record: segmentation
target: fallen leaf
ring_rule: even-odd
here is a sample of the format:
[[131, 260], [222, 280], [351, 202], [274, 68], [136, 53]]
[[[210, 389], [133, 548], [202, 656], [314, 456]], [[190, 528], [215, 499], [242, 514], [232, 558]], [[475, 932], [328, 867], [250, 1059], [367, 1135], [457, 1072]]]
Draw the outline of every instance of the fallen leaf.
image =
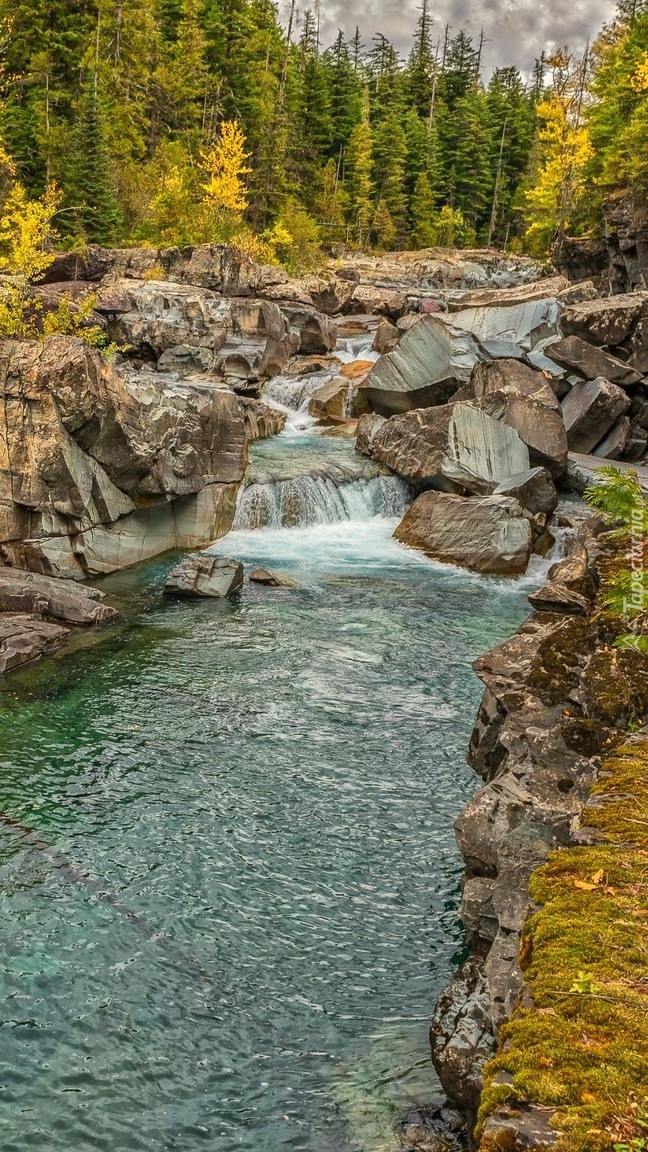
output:
[[596, 885], [600, 884], [603, 879], [605, 874], [603, 869], [599, 869], [592, 877], [592, 882]]
[[577, 880], [573, 883], [575, 887], [581, 890], [588, 891], [594, 891], [598, 885], [591, 883]]

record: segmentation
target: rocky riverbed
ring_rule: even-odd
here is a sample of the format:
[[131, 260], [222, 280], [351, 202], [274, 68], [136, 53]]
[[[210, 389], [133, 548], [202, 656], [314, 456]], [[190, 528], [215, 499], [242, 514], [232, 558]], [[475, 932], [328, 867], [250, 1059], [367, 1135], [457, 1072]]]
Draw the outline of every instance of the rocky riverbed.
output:
[[[615, 651], [593, 607], [601, 566], [600, 528], [561, 497], [580, 494], [603, 462], [634, 469], [648, 486], [648, 293], [600, 296], [600, 285], [544, 275], [531, 261], [485, 253], [405, 253], [383, 260], [353, 257], [297, 282], [275, 267], [262, 268], [228, 248], [213, 246], [179, 251], [89, 249], [85, 256], [59, 256], [38, 292], [44, 309], [93, 289], [96, 321], [121, 350], [108, 358], [72, 337], [4, 343], [0, 349], [3, 419], [0, 506], [0, 673], [47, 654], [79, 628], [114, 621], [117, 611], [87, 583], [166, 552], [198, 550], [231, 532], [352, 520], [357, 515], [399, 515], [394, 537], [429, 558], [486, 575], [520, 578], [562, 541], [573, 549], [530, 598], [534, 613], [515, 636], [475, 663], [486, 690], [470, 749], [471, 764], [485, 781], [456, 824], [466, 868], [461, 911], [472, 954], [440, 1001], [432, 1031], [433, 1057], [444, 1089], [474, 1127], [484, 1066], [524, 989], [518, 954], [530, 875], [552, 848], [580, 843], [579, 818], [606, 749], [647, 713], [646, 658]], [[201, 553], [169, 576], [168, 597], [222, 596], [242, 587], [237, 555], [230, 567]], [[487, 1120], [490, 1137], [506, 1129], [509, 1148], [548, 1146], [554, 1137], [529, 1111], [510, 1109]], [[418, 1112], [402, 1129], [404, 1143], [462, 1138], [454, 1120]], [[273, 457], [272, 438], [286, 428], [317, 433], [297, 451]], [[262, 439], [269, 447], [250, 460], [250, 445]], [[261, 587], [283, 586], [271, 571]]]

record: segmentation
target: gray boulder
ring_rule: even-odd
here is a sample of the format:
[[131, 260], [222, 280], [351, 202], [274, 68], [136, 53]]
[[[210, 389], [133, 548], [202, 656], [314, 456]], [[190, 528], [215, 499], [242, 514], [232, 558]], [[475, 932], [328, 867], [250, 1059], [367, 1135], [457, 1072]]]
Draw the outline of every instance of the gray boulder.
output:
[[589, 454], [608, 433], [619, 417], [629, 409], [631, 401], [622, 388], [601, 377], [594, 380], [576, 384], [562, 402], [562, 410], [570, 451], [582, 454]]
[[493, 496], [480, 499], [468, 498], [441, 492], [427, 491], [417, 497], [394, 533], [396, 540], [423, 551], [432, 558], [487, 574], [516, 575], [526, 571], [533, 545], [533, 530], [520, 503], [511, 497]]
[[453, 325], [473, 334], [480, 342], [489, 341], [504, 341], [520, 347], [526, 352], [530, 352], [541, 341], [552, 335], [557, 335], [559, 310], [555, 299], [546, 298], [538, 300], [525, 302], [505, 307], [490, 306], [464, 309], [452, 315], [451, 321]]
[[559, 404], [555, 392], [542, 372], [538, 371], [516, 360], [508, 358], [490, 362], [478, 363], [473, 370], [470, 381], [475, 398], [480, 398], [496, 392], [517, 394], [535, 400], [558, 412]]
[[396, 326], [387, 319], [383, 319], [379, 323], [374, 336], [372, 347], [382, 355], [390, 352], [396, 347], [400, 340], [401, 334]]
[[546, 467], [556, 480], [563, 475], [567, 466], [568, 446], [566, 433], [561, 413], [527, 396], [512, 392], [496, 392], [474, 401], [474, 405], [495, 419], [513, 428], [528, 449], [531, 467]]
[[386, 422], [386, 418], [376, 413], [364, 413], [359, 416], [356, 431], [356, 447], [357, 451], [371, 457], [374, 438]]
[[495, 489], [493, 494], [507, 496], [514, 498], [528, 511], [533, 515], [543, 514], [550, 515], [557, 508], [559, 497], [558, 492], [552, 476], [548, 469], [541, 467], [537, 467], [510, 478]]
[[611, 382], [625, 387], [639, 382], [642, 377], [632, 366], [600, 348], [587, 343], [577, 336], [570, 336], [547, 347], [546, 352], [551, 358], [568, 369], [573, 369], [589, 381], [602, 376]]
[[571, 306], [565, 309], [561, 318], [561, 328], [564, 336], [576, 336], [589, 343], [612, 348], [620, 346], [632, 336], [635, 326], [648, 312], [648, 292], [637, 292], [596, 299]]
[[370, 447], [372, 457], [384, 464], [418, 488], [433, 487], [458, 492], [488, 493], [511, 476], [528, 470], [530, 462], [528, 449], [514, 429], [486, 412], [471, 401], [416, 410], [387, 420], [372, 433]]
[[624, 456], [630, 435], [631, 424], [630, 417], [623, 415], [616, 423], [607, 435], [593, 450], [593, 455], [610, 460], [618, 460]]
[[382, 415], [387, 416], [419, 408], [446, 403], [459, 386], [467, 381], [479, 354], [472, 337], [461, 334], [455, 338], [451, 329], [436, 315], [423, 316], [406, 333], [398, 346], [389, 354], [382, 356], [361, 386], [361, 391], [372, 409]]
[[179, 564], [175, 566], [167, 578], [164, 587], [165, 595], [183, 598], [222, 598], [232, 594], [243, 584], [244, 566], [238, 561], [224, 557], [204, 553], [186, 557]]

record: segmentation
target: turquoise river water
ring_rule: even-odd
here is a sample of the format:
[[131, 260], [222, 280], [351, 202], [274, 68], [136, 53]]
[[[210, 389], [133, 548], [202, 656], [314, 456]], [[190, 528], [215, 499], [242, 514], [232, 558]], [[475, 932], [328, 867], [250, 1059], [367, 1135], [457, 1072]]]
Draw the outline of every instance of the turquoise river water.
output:
[[534, 581], [485, 580], [426, 560], [390, 539], [397, 516], [377, 514], [373, 489], [364, 520], [356, 499], [342, 503], [341, 520], [297, 526], [234, 531], [215, 550], [290, 574], [296, 588], [246, 587], [234, 602], [164, 602], [159, 592], [172, 557], [108, 578], [103, 586], [125, 604], [125, 621], [67, 654], [8, 678], [1, 689], [0, 876], [3, 996], [0, 1023], [0, 1147], [3, 1152], [160, 1152], [168, 1150], [350, 1152], [390, 1149], [393, 1118], [411, 1101], [435, 1094], [426, 1031], [436, 995], [463, 954], [457, 912], [460, 866], [451, 822], [477, 783], [464, 758], [480, 691], [470, 660], [514, 630], [527, 612], [526, 595]]

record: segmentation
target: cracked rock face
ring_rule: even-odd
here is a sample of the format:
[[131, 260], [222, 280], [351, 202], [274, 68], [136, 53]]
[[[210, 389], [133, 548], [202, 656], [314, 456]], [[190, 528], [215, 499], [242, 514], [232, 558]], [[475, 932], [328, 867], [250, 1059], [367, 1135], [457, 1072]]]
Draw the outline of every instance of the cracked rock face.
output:
[[82, 578], [89, 574], [111, 571], [173, 547], [192, 546], [215, 539], [234, 504], [236, 486], [242, 478], [247, 458], [246, 420], [238, 398], [230, 389], [199, 379], [191, 382], [170, 374], [141, 371], [115, 364], [73, 337], [59, 336], [40, 342], [5, 342], [0, 349], [0, 551], [5, 562], [45, 573]]

